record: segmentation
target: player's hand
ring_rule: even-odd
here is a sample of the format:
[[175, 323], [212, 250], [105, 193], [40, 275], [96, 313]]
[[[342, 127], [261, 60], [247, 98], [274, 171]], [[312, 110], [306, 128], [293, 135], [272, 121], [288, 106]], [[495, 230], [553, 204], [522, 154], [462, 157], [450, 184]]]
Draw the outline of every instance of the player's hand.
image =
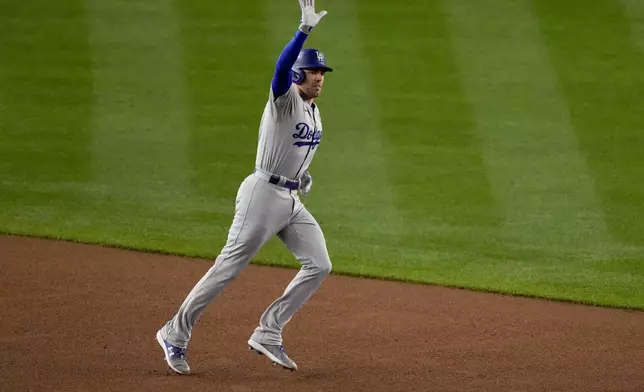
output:
[[302, 16], [301, 21], [300, 30], [307, 34], [311, 32], [312, 30], [320, 21], [327, 13], [327, 11], [321, 11], [318, 13], [315, 12], [315, 0], [299, 0], [301, 11], [302, 9]]
[[313, 180], [312, 176], [310, 174], [307, 169], [303, 174], [300, 180], [300, 192], [302, 196], [306, 196], [310, 191], [312, 186]]

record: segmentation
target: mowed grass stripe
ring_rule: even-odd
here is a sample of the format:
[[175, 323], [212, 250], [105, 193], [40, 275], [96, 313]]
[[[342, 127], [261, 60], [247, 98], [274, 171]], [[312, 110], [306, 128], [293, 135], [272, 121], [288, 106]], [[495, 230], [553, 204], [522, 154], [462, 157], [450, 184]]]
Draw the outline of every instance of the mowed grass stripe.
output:
[[177, 39], [179, 30], [172, 1], [161, 0], [151, 4], [139, 2], [86, 0], [94, 59], [94, 82], [95, 86], [92, 146], [94, 177], [97, 186], [113, 198], [151, 204], [169, 201], [179, 204], [189, 191], [186, 179], [190, 174], [186, 149], [188, 136], [182, 43]]
[[594, 178], [598, 195], [606, 216], [607, 226], [613, 236], [624, 243], [641, 247], [644, 243], [644, 181], [644, 111], [642, 105], [644, 94], [644, 53], [634, 44], [631, 20], [625, 16], [623, 6], [619, 1], [599, 0], [587, 3], [581, 8], [575, 4], [546, 0], [537, 2], [534, 6], [540, 19], [540, 29], [559, 78], [560, 84], [570, 109], [571, 122]]
[[261, 4], [251, 0], [243, 0], [224, 6], [216, 2], [205, 2], [198, 0], [175, 0], [175, 6], [179, 11], [182, 43], [184, 48], [189, 92], [190, 152], [190, 162], [193, 174], [190, 178], [191, 186], [211, 203], [226, 210], [216, 218], [227, 227], [231, 221], [235, 197], [240, 183], [254, 168], [259, 123], [268, 92], [270, 79], [269, 60], [266, 56], [266, 33], [263, 25], [265, 21]]
[[478, 143], [474, 136], [474, 123], [470, 107], [459, 84], [458, 73], [443, 14], [437, 4], [420, 1], [411, 1], [404, 4], [358, 1], [356, 8], [359, 12], [361, 55], [368, 66], [363, 76], [370, 78], [377, 109], [371, 111], [382, 139], [388, 178], [400, 216], [389, 234], [361, 239], [366, 243], [370, 240], [378, 255], [370, 265], [375, 274], [410, 280], [470, 287], [497, 288], [502, 286], [497, 258], [500, 252], [505, 255], [502, 244], [497, 243], [494, 236], [499, 221], [496, 203], [491, 193]]
[[631, 24], [631, 35], [635, 44], [639, 49], [640, 51], [644, 53], [644, 3], [640, 0], [620, 0], [621, 4], [623, 4], [625, 13]]
[[360, 0], [359, 5], [363, 47], [362, 54], [370, 65], [370, 73], [379, 110], [371, 115], [376, 116], [386, 149], [391, 176], [390, 181], [395, 192], [397, 205], [405, 221], [406, 232], [401, 233], [407, 246], [432, 249], [441, 248], [458, 252], [462, 249], [472, 249], [480, 245], [480, 232], [495, 227], [498, 222], [495, 202], [492, 196], [480, 153], [480, 147], [472, 132], [474, 123], [471, 110], [459, 85], [458, 74], [443, 14], [436, 2], [412, 1], [401, 4]]
[[270, 79], [269, 60], [266, 56], [266, 38], [263, 8], [251, 0], [240, 0], [224, 6], [217, 2], [206, 2], [199, 0], [177, 0], [173, 2], [178, 13], [179, 35], [183, 49], [186, 70], [185, 79], [187, 84], [188, 158], [190, 173], [186, 180], [193, 193], [185, 219], [195, 232], [186, 242], [193, 244], [195, 250], [212, 258], [216, 257], [226, 240], [228, 230], [233, 218], [235, 199], [240, 183], [254, 168], [259, 123], [268, 92], [268, 84]]
[[[85, 181], [91, 174], [88, 163], [90, 159], [89, 145], [91, 138], [89, 128], [91, 113], [92, 82], [90, 49], [87, 40], [87, 28], [82, 1], [73, 0], [60, 3], [45, 3], [35, 6], [30, 2], [6, 0], [0, 8], [0, 182], [0, 186], [23, 187], [24, 182], [38, 183], [36, 192], [48, 192], [44, 183]], [[14, 196], [3, 192], [9, 198]]]
[[558, 89], [557, 78], [539, 33], [538, 23], [528, 1], [491, 1], [479, 3], [443, 2], [449, 17], [454, 46], [458, 56], [463, 82], [476, 113], [478, 135], [485, 149], [485, 164], [496, 195], [502, 204], [505, 218], [503, 237], [509, 240], [509, 245], [553, 253], [581, 252], [592, 258], [604, 257], [604, 249], [612, 241], [606, 230], [601, 209], [594, 191], [593, 179], [588, 170], [571, 125], [565, 98]]
[[89, 149], [91, 135], [92, 59], [87, 37], [87, 28], [82, 1], [36, 4], [12, 0], [3, 2], [0, 13], [0, 231], [36, 235], [57, 235], [63, 228], [75, 224], [62, 209], [79, 207], [84, 204], [84, 192], [78, 192], [91, 177], [91, 153]]

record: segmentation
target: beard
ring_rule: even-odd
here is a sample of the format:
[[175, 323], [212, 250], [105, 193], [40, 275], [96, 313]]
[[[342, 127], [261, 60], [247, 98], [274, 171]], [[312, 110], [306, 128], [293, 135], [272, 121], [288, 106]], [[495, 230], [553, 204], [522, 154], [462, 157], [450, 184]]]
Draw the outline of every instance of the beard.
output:
[[316, 98], [320, 96], [321, 94], [321, 89], [319, 90], [311, 86], [312, 87], [305, 88], [299, 87], [300, 96], [304, 99], [307, 100]]

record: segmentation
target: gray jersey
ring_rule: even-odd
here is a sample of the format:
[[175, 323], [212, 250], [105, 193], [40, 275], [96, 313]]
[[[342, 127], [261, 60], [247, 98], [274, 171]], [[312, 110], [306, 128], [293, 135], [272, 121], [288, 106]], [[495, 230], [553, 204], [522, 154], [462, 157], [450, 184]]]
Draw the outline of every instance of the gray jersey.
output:
[[283, 176], [297, 181], [311, 162], [322, 137], [322, 124], [319, 110], [315, 104], [309, 105], [300, 95], [296, 85], [292, 84], [288, 91], [276, 100], [271, 89], [268, 101], [264, 110], [260, 125], [258, 145], [256, 159], [256, 168], [266, 172]]

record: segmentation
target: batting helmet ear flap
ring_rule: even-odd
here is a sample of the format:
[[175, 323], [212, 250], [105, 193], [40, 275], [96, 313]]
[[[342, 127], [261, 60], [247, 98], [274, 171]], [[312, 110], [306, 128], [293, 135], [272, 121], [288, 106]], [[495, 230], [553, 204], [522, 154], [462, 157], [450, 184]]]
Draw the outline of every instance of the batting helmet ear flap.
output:
[[292, 69], [292, 79], [293, 83], [300, 85], [304, 80], [305, 78], [305, 73], [303, 70], [299, 69]]

